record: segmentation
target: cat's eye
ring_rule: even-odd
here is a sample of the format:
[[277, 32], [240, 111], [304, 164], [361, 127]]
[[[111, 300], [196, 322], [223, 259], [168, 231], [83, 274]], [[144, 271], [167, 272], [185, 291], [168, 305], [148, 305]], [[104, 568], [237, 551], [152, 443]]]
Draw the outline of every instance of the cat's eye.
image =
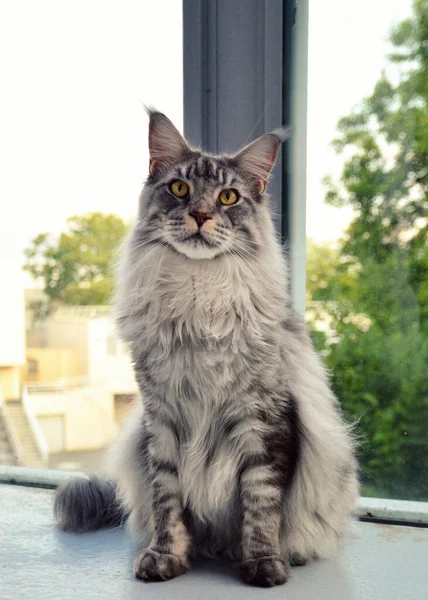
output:
[[219, 199], [222, 204], [226, 206], [229, 206], [235, 204], [238, 200], [239, 198], [237, 192], [236, 192], [232, 189], [225, 189], [220, 192]]
[[170, 191], [177, 197], [182, 198], [188, 195], [189, 189], [188, 185], [184, 182], [180, 180], [176, 180], [171, 183], [170, 187]]

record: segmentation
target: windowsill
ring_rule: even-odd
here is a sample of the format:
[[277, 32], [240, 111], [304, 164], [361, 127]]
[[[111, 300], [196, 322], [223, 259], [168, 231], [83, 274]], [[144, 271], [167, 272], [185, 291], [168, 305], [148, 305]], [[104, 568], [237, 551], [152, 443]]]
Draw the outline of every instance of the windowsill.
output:
[[[232, 565], [213, 562], [197, 562], [189, 573], [170, 582], [159, 584], [144, 584], [134, 579], [131, 566], [137, 548], [124, 529], [105, 530], [80, 536], [60, 532], [52, 525], [52, 489], [42, 489], [25, 485], [54, 487], [71, 473], [0, 467], [0, 481], [22, 485], [0, 485], [0, 536], [1, 542], [0, 571], [2, 578], [0, 597], [4, 600], [19, 598], [71, 600], [77, 597], [85, 600], [94, 598], [119, 600], [155, 598], [159, 600], [223, 599], [230, 600], [244, 597], [248, 600], [264, 597], [292, 600], [421, 600], [426, 597], [426, 568], [428, 556], [428, 528], [422, 527], [361, 522], [357, 524], [355, 534], [334, 559], [316, 561], [306, 567], [292, 568], [292, 577], [285, 587], [263, 590], [246, 586], [239, 581]], [[395, 521], [403, 521], [407, 517], [420, 523], [427, 522], [428, 504], [363, 498], [359, 513], [368, 512], [379, 519], [391, 518]]]
[[[357, 516], [363, 520], [388, 521], [401, 524], [422, 525], [428, 525], [428, 502], [420, 502], [377, 498], [363, 497], [358, 501]], [[0, 465], [0, 483], [8, 483], [33, 487], [55, 488], [62, 482], [73, 477], [85, 477], [84, 473], [80, 472], [48, 469], [40, 469]]]

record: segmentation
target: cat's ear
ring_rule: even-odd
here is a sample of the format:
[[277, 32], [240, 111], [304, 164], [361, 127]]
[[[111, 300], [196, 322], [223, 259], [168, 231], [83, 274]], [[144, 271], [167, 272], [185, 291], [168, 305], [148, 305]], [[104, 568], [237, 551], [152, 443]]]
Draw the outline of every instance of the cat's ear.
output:
[[259, 192], [263, 193], [266, 187], [271, 172], [275, 164], [280, 145], [291, 137], [292, 131], [291, 127], [281, 128], [260, 137], [245, 147], [234, 157], [239, 167], [255, 180]]
[[155, 173], [158, 168], [178, 162], [190, 151], [189, 147], [181, 134], [169, 119], [162, 113], [147, 109], [150, 118], [149, 127], [149, 148], [150, 160], [149, 171], [151, 175]]

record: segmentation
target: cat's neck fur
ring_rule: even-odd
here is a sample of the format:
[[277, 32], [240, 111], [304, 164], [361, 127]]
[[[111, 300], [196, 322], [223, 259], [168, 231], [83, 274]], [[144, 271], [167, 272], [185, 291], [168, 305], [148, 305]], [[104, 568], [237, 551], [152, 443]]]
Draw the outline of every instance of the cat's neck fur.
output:
[[[127, 242], [128, 246], [120, 271], [119, 292], [117, 305], [118, 319], [122, 335], [129, 341], [137, 341], [141, 335], [156, 335], [163, 326], [174, 324], [176, 335], [180, 336], [184, 328], [190, 337], [220, 340], [233, 334], [236, 329], [245, 329], [248, 335], [260, 335], [262, 330], [275, 328], [284, 316], [287, 304], [287, 283], [286, 264], [274, 235], [266, 237], [270, 241], [254, 255], [241, 256], [228, 254], [211, 260], [192, 260], [163, 245], [155, 246], [137, 242], [140, 238], [137, 225]], [[136, 328], [136, 316], [143, 325], [144, 333]]]

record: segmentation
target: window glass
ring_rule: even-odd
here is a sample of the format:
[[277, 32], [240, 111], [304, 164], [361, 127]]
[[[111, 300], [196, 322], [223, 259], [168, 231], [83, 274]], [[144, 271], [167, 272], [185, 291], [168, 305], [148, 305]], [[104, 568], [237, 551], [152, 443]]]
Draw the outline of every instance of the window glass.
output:
[[314, 343], [323, 355], [332, 374], [332, 384], [347, 417], [354, 423], [361, 467], [362, 491], [363, 495], [428, 501], [428, 280], [427, 226], [428, 156], [428, 2], [424, 0], [366, 0], [356, 3], [327, 0], [322, 3], [310, 2], [307, 229], [308, 237], [307, 290], [307, 318], [312, 327]]
[[[127, 345], [117, 343], [109, 302], [112, 291], [112, 266], [119, 245], [137, 211], [138, 197], [148, 170], [147, 119], [143, 104], [151, 105], [168, 114], [181, 129], [182, 125], [182, 3], [171, 0], [144, 2], [137, 0], [0, 0], [0, 162], [1, 166], [0, 193], [2, 210], [0, 221], [0, 390], [5, 401], [14, 409], [7, 412], [23, 449], [24, 465], [93, 471], [102, 467], [105, 450], [128, 413], [137, 390]], [[43, 437], [50, 452], [47, 459], [28, 451], [26, 445]], [[37, 436], [28, 413], [35, 415], [38, 426]], [[14, 453], [4, 453], [9, 463]]]
[[[182, 127], [182, 3], [169, 0], [148, 3], [135, 0], [79, 0], [60, 2], [53, 0], [0, 0], [0, 75], [4, 92], [0, 96], [0, 142], [2, 217], [0, 221], [0, 268], [3, 282], [0, 303], [0, 384], [2, 398], [14, 408], [7, 413], [22, 445], [43, 435], [50, 456], [31, 456], [31, 466], [94, 471], [103, 464], [104, 451], [128, 414], [137, 391], [127, 346], [112, 336], [113, 322], [109, 301], [112, 290], [112, 266], [117, 249], [136, 213], [138, 195], [147, 170], [146, 118], [142, 103], [158, 107]], [[428, 500], [427, 268], [427, 69], [428, 9], [427, 0], [361, 0], [358, 5], [337, 0], [310, 3], [307, 226], [308, 232], [307, 315], [316, 345], [332, 374], [332, 383], [347, 418], [354, 422], [359, 451], [363, 495]], [[34, 433], [31, 412], [40, 428]]]

